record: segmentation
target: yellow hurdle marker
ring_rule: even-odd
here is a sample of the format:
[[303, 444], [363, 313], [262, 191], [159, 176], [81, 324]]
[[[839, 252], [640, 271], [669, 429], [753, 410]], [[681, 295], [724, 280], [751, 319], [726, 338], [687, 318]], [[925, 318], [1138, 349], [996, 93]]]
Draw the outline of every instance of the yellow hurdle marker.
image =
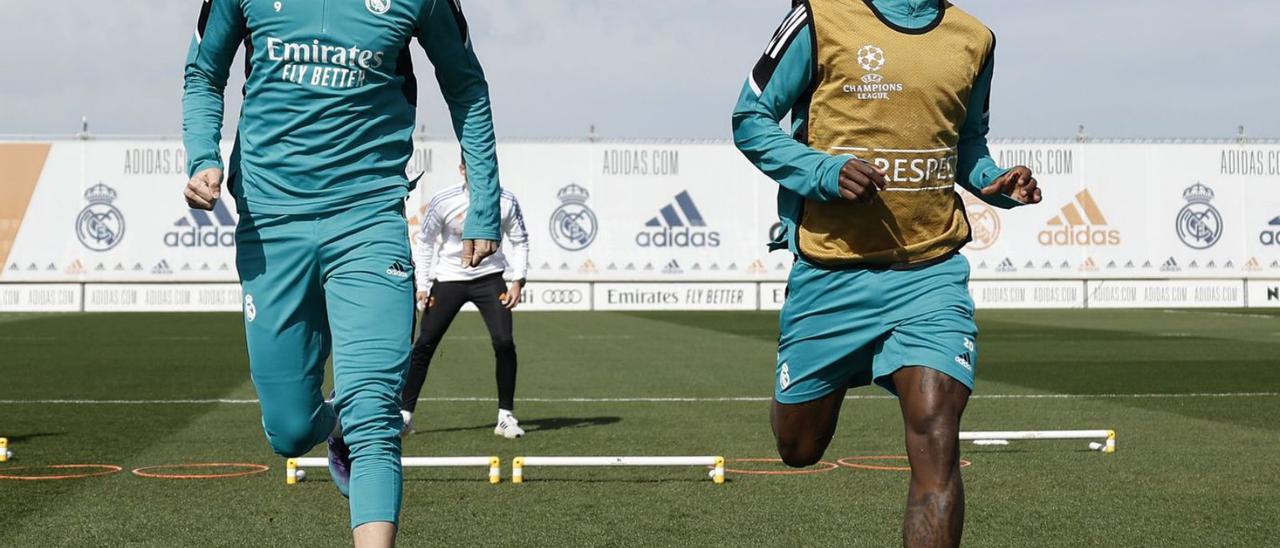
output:
[[8, 445], [8, 439], [0, 436], [0, 463], [7, 462], [13, 455], [12, 451], [9, 450]]
[[978, 445], [1007, 445], [1009, 440], [1068, 440], [1073, 439], [1104, 440], [1100, 442], [1091, 442], [1088, 448], [1109, 454], [1116, 452], [1116, 432], [1112, 428], [1102, 430], [1059, 430], [1037, 431], [993, 431], [963, 432], [959, 434], [959, 441], [971, 441]]
[[629, 457], [625, 456], [613, 457], [551, 457], [525, 456], [513, 458], [511, 481], [516, 484], [523, 483], [525, 467], [534, 466], [575, 467], [610, 466], [707, 466], [712, 468], [709, 474], [715, 484], [723, 484], [725, 480], [725, 459], [721, 456], [663, 457]]
[[[487, 457], [402, 457], [402, 467], [407, 468], [477, 467], [487, 467], [489, 484], [498, 484], [501, 480], [501, 459], [495, 455]], [[293, 485], [305, 480], [306, 476], [304, 468], [328, 468], [328, 458], [313, 457], [288, 459], [286, 463], [286, 485]]]

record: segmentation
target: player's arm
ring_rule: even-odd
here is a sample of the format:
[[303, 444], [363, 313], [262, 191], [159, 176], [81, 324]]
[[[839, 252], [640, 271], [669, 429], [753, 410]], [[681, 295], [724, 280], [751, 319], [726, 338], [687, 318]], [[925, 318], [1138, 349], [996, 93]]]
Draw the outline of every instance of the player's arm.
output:
[[509, 309], [513, 309], [518, 305], [522, 291], [525, 285], [528, 271], [530, 249], [527, 230], [520, 205], [517, 199], [511, 194], [511, 205], [508, 213], [503, 220], [503, 230], [511, 249], [507, 254], [509, 277], [512, 281], [507, 294], [507, 299], [503, 304]]
[[994, 41], [993, 48], [973, 86], [965, 122], [961, 129], [958, 154], [957, 181], [961, 186], [990, 205], [1006, 209], [1041, 201], [1037, 182], [1028, 168], [1022, 166], [1006, 169], [999, 167], [991, 155], [987, 140], [990, 118], [990, 96], [994, 65]]
[[812, 149], [780, 128], [780, 122], [808, 92], [813, 78], [814, 64], [810, 17], [804, 4], [799, 4], [788, 16], [775, 34], [743, 87], [733, 114], [733, 133], [736, 146], [755, 166], [782, 186], [808, 199], [819, 201], [831, 201], [839, 199], [868, 199], [885, 184], [884, 174], [873, 166], [850, 155], [832, 155]]
[[224, 167], [220, 151], [221, 134], [224, 112], [224, 93], [233, 59], [247, 32], [244, 17], [239, 3], [234, 0], [205, 0], [200, 12], [195, 35], [190, 45], [184, 72], [183, 119], [183, 135], [188, 161], [187, 168], [190, 179], [184, 193], [189, 207], [211, 210], [220, 196]]
[[469, 209], [463, 232], [463, 261], [465, 266], [476, 266], [486, 257], [496, 251], [501, 238], [500, 227], [500, 188], [494, 132], [488, 87], [482, 67], [473, 49], [466, 22], [458, 0], [428, 0], [424, 5], [419, 24], [418, 38], [434, 67], [437, 80], [450, 112], [455, 133], [460, 142], [471, 193]]
[[433, 200], [429, 207], [421, 229], [413, 238], [412, 253], [414, 262], [416, 291], [416, 300], [419, 310], [424, 310], [427, 306], [433, 280], [432, 273], [434, 267], [436, 252], [436, 243], [441, 233], [444, 221], [438, 211], [438, 204]]

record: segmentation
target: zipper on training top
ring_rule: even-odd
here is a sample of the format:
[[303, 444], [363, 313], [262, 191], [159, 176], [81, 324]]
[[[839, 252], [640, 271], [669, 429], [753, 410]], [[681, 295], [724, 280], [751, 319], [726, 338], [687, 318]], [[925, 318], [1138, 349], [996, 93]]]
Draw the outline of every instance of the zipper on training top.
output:
[[322, 0], [321, 26], [321, 33], [327, 33], [327, 6], [328, 0]]

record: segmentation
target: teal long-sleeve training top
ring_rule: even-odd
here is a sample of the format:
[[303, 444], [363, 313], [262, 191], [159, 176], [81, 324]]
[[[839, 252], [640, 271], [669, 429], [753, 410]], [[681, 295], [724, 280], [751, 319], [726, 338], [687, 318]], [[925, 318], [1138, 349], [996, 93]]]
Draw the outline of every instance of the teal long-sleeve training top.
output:
[[[804, 199], [831, 201], [839, 199], [839, 176], [841, 168], [853, 156], [828, 154], [811, 148], [792, 136], [806, 123], [808, 98], [813, 76], [814, 57], [811, 21], [799, 5], [788, 16], [775, 35], [775, 40], [785, 40], [776, 56], [767, 54], [761, 61], [773, 70], [755, 70], [743, 86], [732, 117], [735, 145], [755, 166], [780, 184], [779, 212], [788, 234], [793, 234]], [[994, 61], [992, 56], [975, 81], [958, 147], [957, 183], [991, 205], [1008, 209], [1022, 204], [1005, 195], [985, 196], [978, 193], [1008, 171], [996, 165], [989, 151], [986, 137], [989, 130], [989, 100]], [[872, 0], [876, 8], [894, 24], [909, 28], [922, 28], [936, 20], [940, 0]], [[792, 127], [790, 135], [779, 124], [789, 113]], [[790, 35], [785, 35], [798, 16], [802, 20]], [[783, 247], [784, 242], [774, 242], [774, 247]]]
[[247, 78], [235, 146], [227, 173], [227, 187], [241, 211], [275, 214], [308, 214], [332, 212], [367, 203], [403, 198], [414, 184], [404, 174], [411, 153], [416, 113], [417, 86], [409, 47], [416, 38], [431, 60], [463, 151], [473, 196], [464, 231], [465, 239], [499, 240], [500, 186], [488, 87], [457, 0], [204, 0], [187, 58], [183, 104], [183, 129], [190, 176], [209, 167], [225, 167], [219, 150], [227, 76], [236, 51], [245, 46]]

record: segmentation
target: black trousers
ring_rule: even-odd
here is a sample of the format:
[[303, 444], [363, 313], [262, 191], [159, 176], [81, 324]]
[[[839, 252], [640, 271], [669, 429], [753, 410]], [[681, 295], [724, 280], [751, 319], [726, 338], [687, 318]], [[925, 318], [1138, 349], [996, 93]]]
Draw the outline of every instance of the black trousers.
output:
[[502, 304], [501, 297], [508, 290], [500, 272], [474, 280], [459, 282], [437, 282], [432, 287], [429, 306], [423, 314], [418, 337], [413, 345], [409, 373], [401, 399], [406, 410], [414, 411], [428, 372], [431, 360], [445, 333], [462, 307], [468, 302], [476, 304], [489, 331], [496, 358], [496, 377], [500, 409], [513, 410], [517, 363], [513, 332], [512, 312]]

